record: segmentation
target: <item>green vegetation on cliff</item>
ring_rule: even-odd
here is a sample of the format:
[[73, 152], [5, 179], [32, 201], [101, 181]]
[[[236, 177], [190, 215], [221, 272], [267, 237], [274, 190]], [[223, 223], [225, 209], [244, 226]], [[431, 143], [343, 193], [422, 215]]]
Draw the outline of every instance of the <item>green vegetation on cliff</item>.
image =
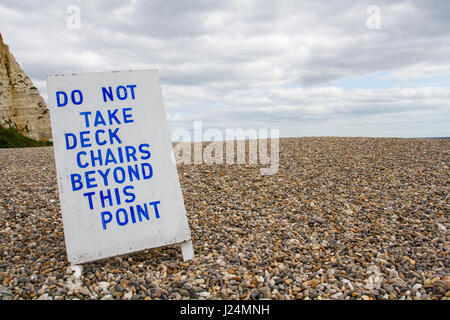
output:
[[53, 146], [52, 142], [46, 141], [37, 141], [33, 139], [24, 136], [19, 133], [16, 129], [12, 128], [5, 128], [0, 126], [0, 148], [9, 148], [28, 147], [32, 147]]

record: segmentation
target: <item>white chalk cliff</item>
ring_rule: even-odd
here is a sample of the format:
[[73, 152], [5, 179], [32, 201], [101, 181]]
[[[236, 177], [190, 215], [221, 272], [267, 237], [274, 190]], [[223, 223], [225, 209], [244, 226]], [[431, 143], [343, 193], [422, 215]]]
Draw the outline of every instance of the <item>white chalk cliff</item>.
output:
[[33, 84], [31, 80], [21, 68], [9, 50], [9, 48], [3, 41], [0, 33], [0, 126], [7, 127], [15, 127], [22, 135], [38, 140], [52, 140], [49, 112], [45, 102], [38, 90]]

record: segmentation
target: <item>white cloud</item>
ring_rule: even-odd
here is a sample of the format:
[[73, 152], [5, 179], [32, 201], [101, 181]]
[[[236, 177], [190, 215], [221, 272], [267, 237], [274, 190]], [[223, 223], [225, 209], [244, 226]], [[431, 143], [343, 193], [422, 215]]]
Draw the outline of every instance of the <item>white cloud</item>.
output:
[[[368, 127], [376, 128], [380, 122], [402, 114], [398, 126], [389, 131], [396, 136], [408, 134], [412, 131], [406, 124], [427, 120], [421, 127], [428, 134], [449, 135], [449, 130], [436, 125], [444, 120], [450, 123], [449, 112], [450, 107], [449, 86], [441, 83], [435, 88], [426, 80], [435, 77], [450, 77], [450, 40], [448, 36], [450, 4], [436, 1], [404, 1], [393, 3], [383, 0], [376, 1], [381, 10], [381, 30], [369, 30], [366, 25], [368, 7], [373, 1], [343, 1], [331, 3], [327, 1], [239, 1], [217, 2], [199, 0], [190, 2], [164, 1], [51, 1], [38, 4], [32, 1], [21, 2], [5, 0], [0, 5], [0, 30], [18, 61], [45, 95], [45, 74], [56, 73], [155, 68], [160, 72], [165, 102], [171, 127], [184, 126], [196, 119], [208, 121], [211, 125], [243, 127], [253, 124], [260, 126], [277, 125], [292, 133], [298, 125], [311, 131], [298, 131], [299, 135], [317, 134], [318, 127], [329, 135], [360, 134]], [[337, 87], [335, 83], [343, 79], [360, 79], [378, 73], [380, 82], [391, 83], [390, 88], [374, 88], [369, 83], [366, 89]], [[81, 10], [81, 30], [66, 29], [67, 5], [77, 4]], [[317, 124], [308, 127], [305, 122]]]

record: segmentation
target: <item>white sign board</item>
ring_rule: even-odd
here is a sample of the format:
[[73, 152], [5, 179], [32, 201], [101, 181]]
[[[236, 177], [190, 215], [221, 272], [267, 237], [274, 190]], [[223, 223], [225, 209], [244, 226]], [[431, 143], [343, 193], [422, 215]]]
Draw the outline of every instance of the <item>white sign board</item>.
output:
[[48, 96], [60, 199], [68, 259], [73, 265], [155, 247], [184, 242], [184, 248], [191, 237], [176, 166], [172, 158], [172, 150], [157, 70], [131, 71], [57, 75], [47, 77]]

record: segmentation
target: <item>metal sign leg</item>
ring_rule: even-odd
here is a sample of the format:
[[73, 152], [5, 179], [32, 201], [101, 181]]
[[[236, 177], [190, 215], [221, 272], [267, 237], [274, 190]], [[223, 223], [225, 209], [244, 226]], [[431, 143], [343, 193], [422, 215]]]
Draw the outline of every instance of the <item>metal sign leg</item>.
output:
[[187, 261], [193, 258], [194, 256], [194, 252], [193, 247], [192, 240], [187, 240], [189, 241], [182, 242], [181, 245], [181, 249], [184, 261]]

